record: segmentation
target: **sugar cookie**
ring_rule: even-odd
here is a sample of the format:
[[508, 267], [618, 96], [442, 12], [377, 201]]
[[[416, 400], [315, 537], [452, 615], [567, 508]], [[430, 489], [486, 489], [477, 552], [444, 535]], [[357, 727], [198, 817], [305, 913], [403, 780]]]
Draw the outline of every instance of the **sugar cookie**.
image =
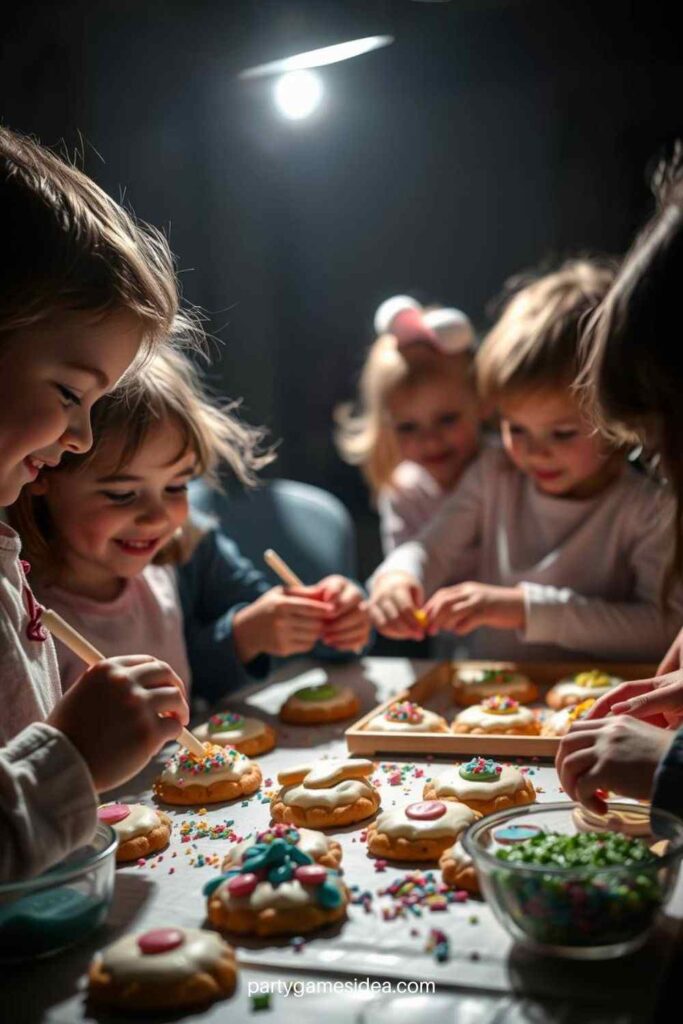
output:
[[359, 712], [360, 706], [357, 696], [350, 687], [338, 687], [330, 683], [325, 683], [296, 690], [282, 706], [279, 713], [281, 721], [293, 724], [322, 724], [350, 718]]
[[429, 800], [382, 812], [367, 828], [368, 852], [374, 856], [391, 860], [420, 861], [432, 861], [438, 859], [445, 849], [452, 846], [462, 832], [481, 816], [465, 805], [452, 801]]
[[296, 845], [279, 836], [269, 843], [257, 843], [247, 850], [239, 867], [208, 883], [203, 889], [208, 901], [208, 919], [214, 927], [230, 932], [263, 936], [283, 934], [302, 934], [339, 920], [345, 916], [348, 899], [348, 893], [337, 871], [315, 862]]
[[512, 806], [527, 804], [535, 801], [536, 795], [533, 785], [527, 775], [511, 765], [504, 766], [489, 759], [474, 757], [469, 762], [455, 766], [425, 784], [423, 795], [426, 800], [457, 800], [484, 815]]
[[175, 754], [168, 760], [162, 773], [155, 781], [153, 788], [155, 796], [163, 802], [177, 805], [206, 804], [232, 800], [251, 794], [260, 788], [262, 778], [259, 766], [231, 747], [223, 747], [209, 743], [203, 743], [206, 753], [204, 759], [199, 759], [185, 749]]
[[554, 712], [542, 722], [541, 736], [558, 737], [566, 735], [574, 722], [583, 719], [595, 702], [595, 698], [590, 698], [578, 704], [568, 705]]
[[116, 863], [123, 863], [145, 857], [166, 847], [170, 839], [171, 829], [171, 818], [162, 811], [137, 803], [132, 804], [120, 803], [108, 803], [98, 807], [97, 815], [99, 820], [111, 826], [117, 835], [119, 842], [116, 852]]
[[454, 888], [464, 890], [473, 895], [479, 895], [480, 891], [477, 874], [472, 859], [458, 840], [455, 845], [448, 848], [443, 852], [439, 860], [439, 865], [444, 883]]
[[598, 669], [593, 669], [575, 674], [572, 678], [563, 680], [553, 686], [546, 695], [547, 704], [552, 708], [557, 710], [569, 705], [578, 704], [589, 698], [599, 698], [623, 682], [622, 678], [608, 674]]
[[367, 730], [389, 732], [448, 732], [448, 726], [443, 717], [410, 701], [397, 701], [390, 705], [383, 713], [372, 718], [366, 725]]
[[336, 840], [326, 836], [321, 832], [304, 828], [299, 829], [285, 824], [274, 824], [268, 829], [258, 832], [255, 837], [248, 838], [230, 847], [222, 863], [222, 871], [226, 872], [241, 866], [246, 851], [258, 844], [270, 844], [276, 839], [284, 839], [288, 844], [296, 846], [315, 862], [337, 869], [342, 859], [342, 847]]
[[619, 832], [632, 837], [642, 837], [651, 835], [651, 827], [648, 815], [643, 815], [642, 810], [636, 811], [619, 810], [608, 807], [606, 815], [600, 815], [581, 805], [577, 805], [573, 808], [572, 817], [578, 831], [583, 832], [603, 832], [610, 831]]
[[276, 735], [271, 726], [259, 719], [245, 716], [229, 711], [221, 711], [211, 716], [209, 720], [193, 729], [194, 735], [201, 741], [207, 740], [214, 744], [232, 746], [241, 753], [252, 758], [272, 750], [276, 744]]
[[512, 665], [505, 663], [462, 662], [456, 665], [452, 686], [452, 692], [455, 703], [464, 706], [479, 704], [486, 696], [503, 695], [512, 697], [521, 703], [528, 703], [538, 698], [538, 689], [525, 675], [515, 670]]
[[232, 994], [236, 984], [237, 970], [233, 949], [215, 932], [189, 928], [159, 928], [139, 935], [126, 935], [95, 955], [89, 971], [89, 995], [94, 1003], [129, 1011], [177, 1010], [205, 1005]]
[[271, 804], [271, 813], [274, 821], [316, 828], [333, 828], [351, 824], [369, 817], [376, 811], [380, 803], [379, 793], [369, 780], [375, 766], [373, 762], [362, 759], [337, 760], [329, 759], [289, 769], [278, 774], [278, 780], [282, 788], [273, 798]]
[[469, 733], [474, 735], [493, 734], [538, 735], [540, 727], [536, 714], [528, 708], [523, 706], [514, 698], [498, 694], [483, 699], [480, 704], [472, 705], [459, 712], [452, 724], [452, 731], [461, 734]]

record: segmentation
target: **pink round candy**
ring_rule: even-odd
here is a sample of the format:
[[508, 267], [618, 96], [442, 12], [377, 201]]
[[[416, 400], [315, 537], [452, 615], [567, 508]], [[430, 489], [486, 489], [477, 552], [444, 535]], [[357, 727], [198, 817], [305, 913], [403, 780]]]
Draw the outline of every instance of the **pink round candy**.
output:
[[414, 803], [408, 806], [405, 811], [407, 817], [416, 820], [437, 820], [445, 814], [447, 810], [446, 805], [440, 801], [424, 801]]
[[128, 817], [131, 814], [129, 805], [122, 803], [115, 803], [98, 808], [97, 812], [98, 818], [101, 822], [112, 825], [121, 821]]
[[258, 884], [259, 879], [255, 873], [250, 872], [248, 873], [233, 876], [229, 881], [227, 885], [228, 892], [235, 897], [248, 896], [253, 892]]
[[143, 954], [148, 955], [161, 954], [172, 950], [182, 945], [185, 940], [184, 933], [180, 929], [174, 928], [163, 928], [149, 931], [139, 936], [137, 940], [138, 947]]
[[303, 885], [312, 886], [321, 884], [325, 882], [327, 877], [327, 871], [324, 866], [317, 864], [312, 864], [308, 865], [300, 865], [295, 871], [295, 878]]

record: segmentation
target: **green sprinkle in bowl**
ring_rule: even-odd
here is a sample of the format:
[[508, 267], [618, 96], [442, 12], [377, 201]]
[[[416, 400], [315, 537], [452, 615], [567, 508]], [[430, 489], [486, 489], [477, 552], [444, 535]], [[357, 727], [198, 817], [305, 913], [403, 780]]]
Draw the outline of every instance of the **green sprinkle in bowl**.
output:
[[578, 805], [568, 802], [546, 803], [515, 807], [487, 816], [470, 826], [462, 838], [463, 846], [474, 862], [483, 896], [498, 919], [515, 940], [538, 953], [575, 959], [602, 959], [618, 957], [640, 946], [647, 939], [660, 911], [666, 907], [675, 886], [683, 854], [683, 821], [668, 813], [641, 804], [609, 801], [607, 818], [586, 822]]
[[113, 896], [117, 835], [109, 825], [99, 822], [92, 841], [72, 854], [40, 876], [14, 883], [0, 884], [0, 962], [4, 964], [53, 955], [83, 939], [106, 920]]

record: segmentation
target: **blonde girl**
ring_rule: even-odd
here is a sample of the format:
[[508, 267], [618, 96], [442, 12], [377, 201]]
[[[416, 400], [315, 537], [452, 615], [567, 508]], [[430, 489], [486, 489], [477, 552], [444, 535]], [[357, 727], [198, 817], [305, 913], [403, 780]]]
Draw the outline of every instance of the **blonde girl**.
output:
[[376, 339], [369, 352], [360, 377], [358, 412], [344, 405], [336, 413], [338, 450], [346, 461], [361, 468], [379, 512], [382, 543], [385, 554], [415, 535], [442, 504], [477, 451], [480, 425], [472, 371], [474, 335], [469, 319], [460, 310], [441, 308], [425, 310], [409, 296], [397, 296], [383, 302], [375, 316]]

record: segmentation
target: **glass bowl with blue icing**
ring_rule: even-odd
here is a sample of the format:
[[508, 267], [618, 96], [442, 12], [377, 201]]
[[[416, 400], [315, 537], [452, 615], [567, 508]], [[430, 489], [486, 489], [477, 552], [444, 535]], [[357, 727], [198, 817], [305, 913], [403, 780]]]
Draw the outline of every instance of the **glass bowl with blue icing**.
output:
[[81, 940], [105, 921], [113, 897], [117, 838], [112, 827], [100, 822], [91, 842], [71, 853], [68, 857], [39, 876], [18, 882], [0, 884], [0, 964], [53, 955]]
[[683, 857], [683, 820], [639, 803], [607, 801], [607, 815], [598, 817], [569, 802], [543, 803], [505, 809], [471, 824], [461, 841], [474, 863], [483, 895], [497, 918], [514, 939], [536, 952], [575, 959], [603, 959], [624, 955], [644, 943], [672, 894]]

